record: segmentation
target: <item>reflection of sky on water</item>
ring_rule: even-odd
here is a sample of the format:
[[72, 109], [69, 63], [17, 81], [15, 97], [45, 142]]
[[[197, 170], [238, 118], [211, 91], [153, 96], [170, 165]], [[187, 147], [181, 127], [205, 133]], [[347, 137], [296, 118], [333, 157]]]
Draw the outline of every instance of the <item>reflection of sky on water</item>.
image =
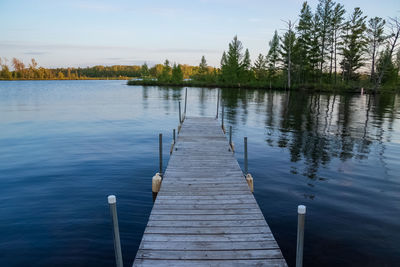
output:
[[[108, 214], [104, 207], [105, 196], [111, 192], [120, 198], [119, 213], [125, 264], [131, 264], [151, 208], [150, 180], [157, 167], [157, 140], [159, 131], [164, 134], [164, 166], [167, 165], [169, 147], [173, 130], [178, 124], [178, 100], [184, 106], [184, 88], [126, 86], [124, 81], [28, 81], [24, 82], [0, 82], [0, 204], [0, 233], [7, 233], [0, 240], [0, 247], [5, 254], [4, 263], [25, 265], [29, 262], [39, 262], [47, 267], [62, 260], [69, 265], [92, 264], [107, 266], [114, 262]], [[305, 266], [372, 265], [393, 265], [399, 261], [399, 248], [400, 184], [399, 178], [400, 138], [400, 98], [396, 95], [348, 95], [292, 93], [260, 90], [223, 89], [221, 93], [225, 108], [225, 124], [232, 127], [238, 162], [243, 166], [243, 136], [249, 136], [249, 169], [255, 180], [255, 196], [289, 264], [293, 263], [295, 247], [296, 207], [300, 202], [308, 206], [306, 233]], [[188, 88], [187, 116], [215, 116], [217, 89]], [[24, 258], [17, 257], [18, 251], [27, 251]], [[17, 230], [16, 222], [23, 226]], [[13, 243], [8, 240], [20, 240]]]

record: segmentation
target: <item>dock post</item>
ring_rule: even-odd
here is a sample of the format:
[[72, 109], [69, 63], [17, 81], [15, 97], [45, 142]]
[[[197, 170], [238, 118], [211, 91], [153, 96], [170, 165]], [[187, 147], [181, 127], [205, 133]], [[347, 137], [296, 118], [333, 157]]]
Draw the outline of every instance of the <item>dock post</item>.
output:
[[187, 99], [187, 87], [185, 90], [185, 98], [184, 113], [184, 120], [186, 117], [186, 113]]
[[297, 239], [296, 259], [296, 267], [302, 267], [303, 265], [303, 258], [304, 238], [304, 226], [305, 222], [306, 206], [302, 205], [298, 205], [298, 220]]
[[182, 123], [181, 116], [181, 103], [179, 100], [179, 123], [181, 124]]
[[160, 133], [159, 136], [159, 173], [162, 178], [162, 133]]
[[232, 148], [232, 126], [230, 126], [229, 129], [229, 143]]
[[173, 129], [173, 140], [171, 145], [170, 154], [171, 155], [173, 151], [176, 141], [176, 131], [177, 130]]
[[218, 88], [217, 102], [217, 110], [216, 117], [218, 120], [219, 110], [219, 101], [220, 95], [220, 91]]
[[247, 146], [247, 137], [244, 137], [244, 161], [245, 175], [249, 174], [248, 173], [248, 161]]
[[222, 116], [221, 114], [222, 118], [221, 116], [222, 122], [222, 128], [225, 134], [224, 120], [224, 104], [222, 101], [221, 105], [222, 103]]
[[115, 195], [109, 195], [108, 198], [108, 203], [110, 207], [110, 210], [112, 218], [113, 226], [114, 246], [115, 253], [116, 265], [118, 267], [123, 267], [123, 264], [121, 246], [120, 239], [118, 221], [116, 205], [116, 199]]

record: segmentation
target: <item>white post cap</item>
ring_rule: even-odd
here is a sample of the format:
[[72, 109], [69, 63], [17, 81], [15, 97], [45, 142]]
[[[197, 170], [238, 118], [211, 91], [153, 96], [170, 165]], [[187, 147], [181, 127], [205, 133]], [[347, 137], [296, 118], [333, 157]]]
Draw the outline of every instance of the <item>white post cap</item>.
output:
[[302, 205], [299, 205], [298, 208], [298, 214], [306, 214], [306, 206]]
[[114, 195], [109, 195], [108, 198], [108, 203], [111, 204], [115, 204], [116, 202], [116, 196]]

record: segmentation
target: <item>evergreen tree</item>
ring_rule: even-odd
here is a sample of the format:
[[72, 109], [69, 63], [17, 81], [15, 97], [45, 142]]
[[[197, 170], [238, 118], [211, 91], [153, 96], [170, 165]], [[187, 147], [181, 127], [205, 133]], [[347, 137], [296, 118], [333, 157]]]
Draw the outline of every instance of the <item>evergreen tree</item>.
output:
[[400, 19], [396, 17], [397, 18], [390, 18], [390, 22], [389, 23], [391, 31], [391, 33], [388, 37], [387, 40], [388, 40], [387, 44], [388, 48], [386, 49], [387, 53], [387, 56], [388, 60], [382, 60], [382, 66], [376, 82], [375, 85], [374, 89], [374, 93], [376, 93], [380, 86], [383, 79], [383, 77], [387, 69], [389, 69], [392, 62], [392, 57], [395, 50], [398, 45], [398, 41], [400, 37]]
[[279, 41], [279, 37], [277, 32], [275, 29], [274, 35], [272, 39], [269, 43], [269, 49], [267, 57], [268, 71], [269, 77], [272, 78], [276, 75], [278, 68], [278, 63], [280, 60], [280, 50], [279, 45], [280, 45]]
[[148, 77], [150, 74], [148, 66], [146, 62], [144, 62], [144, 63], [141, 67], [140, 74], [141, 72], [141, 77], [144, 78]]
[[176, 65], [176, 63], [174, 63], [172, 70], [172, 82], [177, 83], [182, 83], [183, 79], [183, 73], [180, 65]]
[[266, 76], [266, 61], [263, 55], [261, 54], [259, 54], [258, 58], [255, 60], [253, 70], [255, 74], [255, 78], [258, 80], [264, 80]]
[[[331, 40], [331, 45], [330, 66], [330, 77], [332, 76], [333, 68], [334, 70], [334, 80], [336, 84], [337, 78], [337, 55], [338, 45], [340, 44], [339, 39], [342, 34], [343, 28], [344, 15], [346, 11], [345, 12], [344, 6], [339, 3], [338, 2], [335, 6], [333, 13], [332, 21]], [[334, 62], [334, 67], [333, 65]]]
[[390, 53], [390, 47], [388, 46], [384, 49], [386, 50], [381, 51], [379, 57], [377, 61], [377, 69], [378, 75], [382, 75], [382, 79], [381, 81], [383, 84], [388, 83], [393, 83], [397, 78], [398, 74], [398, 70], [393, 63]]
[[167, 83], [171, 81], [171, 68], [169, 64], [170, 64], [167, 58], [164, 63], [163, 68], [161, 74], [158, 78], [159, 81], [165, 83]]
[[245, 52], [243, 59], [240, 65], [240, 72], [239, 81], [242, 82], [246, 82], [250, 80], [253, 73], [251, 71], [251, 63], [250, 54], [248, 49], [246, 49]]
[[368, 51], [370, 55], [371, 59], [371, 65], [370, 80], [373, 81], [376, 79], [375, 74], [375, 67], [376, 57], [379, 50], [380, 45], [381, 46], [385, 39], [384, 32], [385, 20], [381, 18], [377, 17], [376, 17], [369, 19], [367, 32], [368, 36], [369, 47]]
[[318, 20], [318, 24], [320, 25], [318, 34], [319, 36], [320, 55], [319, 56], [320, 73], [322, 74], [325, 61], [326, 57], [326, 52], [328, 51], [329, 39], [331, 37], [332, 19], [333, 9], [334, 3], [330, 0], [319, 0], [319, 3], [317, 7], [316, 14], [316, 19]]
[[343, 58], [341, 62], [342, 72], [344, 80], [357, 79], [358, 77], [356, 72], [360, 67], [364, 66], [364, 60], [363, 56], [365, 53], [367, 44], [367, 40], [365, 35], [366, 27], [365, 20], [367, 16], [363, 16], [361, 9], [357, 7], [354, 11], [349, 20], [346, 24], [345, 28], [346, 32], [343, 37], [343, 41], [342, 54]]
[[204, 56], [202, 56], [201, 61], [199, 65], [199, 74], [206, 74], [208, 71], [207, 64], [206, 60]]
[[296, 41], [296, 37], [294, 32], [293, 29], [293, 25], [290, 19], [287, 23], [288, 27], [288, 29], [281, 39], [281, 46], [280, 52], [283, 65], [283, 70], [286, 72], [287, 76], [287, 84], [289, 90], [291, 87], [292, 64], [292, 54], [294, 50], [294, 46]]
[[317, 80], [319, 76], [317, 73], [320, 60], [320, 55], [319, 36], [320, 20], [316, 14], [314, 14], [312, 21], [311, 40], [310, 53], [309, 57], [311, 68], [313, 79], [315, 81]]
[[244, 68], [247, 63], [243, 61], [244, 57], [242, 51], [243, 47], [241, 42], [238, 39], [236, 35], [230, 43], [229, 48], [228, 53], [224, 53], [221, 60], [221, 74], [223, 81], [231, 83], [238, 83], [243, 76]]
[[301, 82], [307, 82], [309, 74], [312, 69], [311, 62], [312, 33], [313, 21], [312, 22], [313, 16], [310, 7], [307, 2], [304, 2], [301, 10], [298, 24], [296, 28], [298, 36], [297, 40], [298, 52], [300, 53], [299, 62], [299, 78]]

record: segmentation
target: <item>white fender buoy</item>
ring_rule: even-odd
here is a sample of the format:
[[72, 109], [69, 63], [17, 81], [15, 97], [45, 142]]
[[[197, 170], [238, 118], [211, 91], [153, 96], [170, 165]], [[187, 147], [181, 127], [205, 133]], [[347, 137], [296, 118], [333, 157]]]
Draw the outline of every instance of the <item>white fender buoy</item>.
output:
[[156, 173], [154, 177], [153, 175], [152, 182], [152, 191], [153, 193], [157, 193], [159, 192], [161, 187], [162, 179], [159, 173]]
[[247, 174], [246, 176], [246, 180], [251, 191], [252, 192], [254, 192], [254, 187], [253, 178], [251, 174]]

